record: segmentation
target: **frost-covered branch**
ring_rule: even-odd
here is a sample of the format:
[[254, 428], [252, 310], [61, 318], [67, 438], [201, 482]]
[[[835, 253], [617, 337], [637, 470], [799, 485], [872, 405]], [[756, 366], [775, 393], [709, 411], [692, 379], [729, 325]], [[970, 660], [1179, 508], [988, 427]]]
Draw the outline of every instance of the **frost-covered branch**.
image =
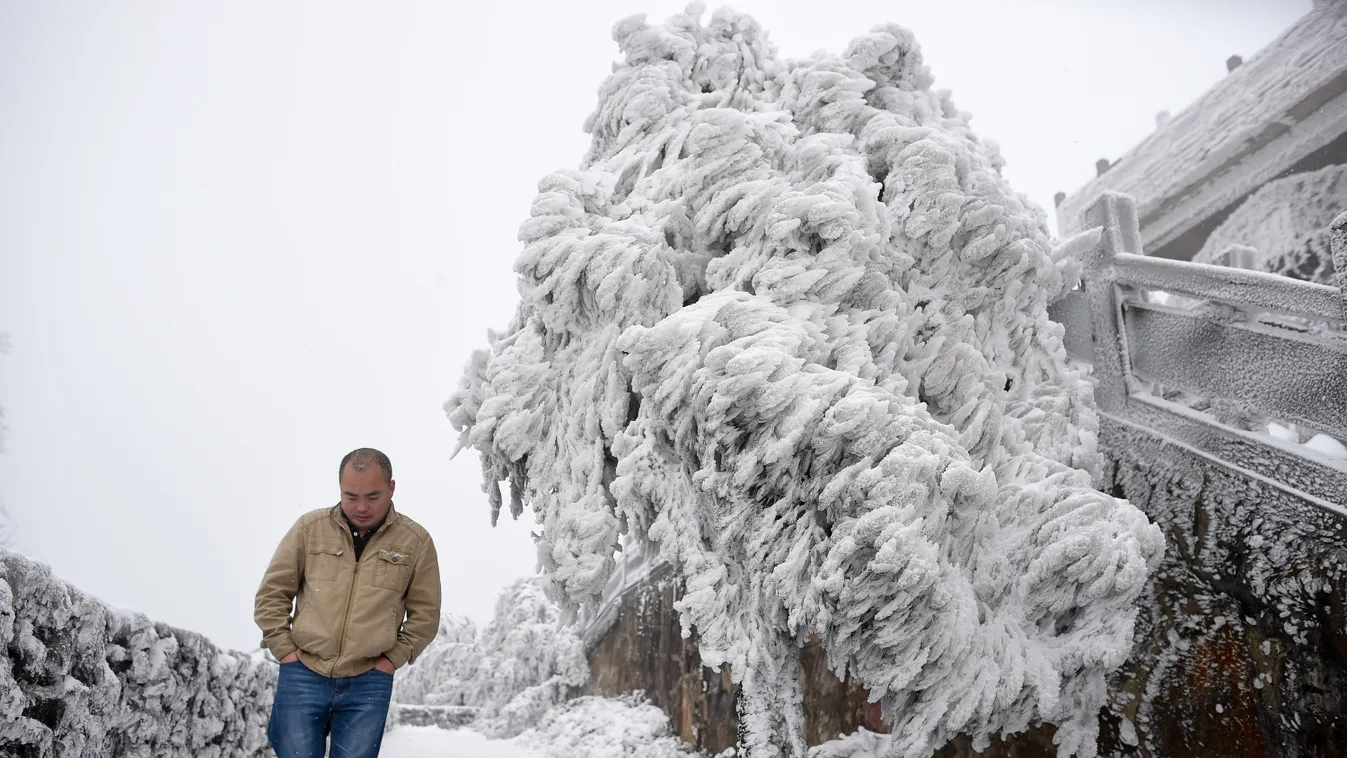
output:
[[1058, 723], [1062, 754], [1091, 755], [1105, 677], [1128, 653], [1137, 597], [1164, 547], [1160, 534], [1135, 507], [1095, 490], [1101, 468], [1090, 385], [1066, 365], [1061, 327], [1047, 319], [1046, 304], [1069, 289], [1074, 269], [1055, 265], [1043, 213], [1004, 183], [997, 149], [974, 135], [946, 92], [936, 91], [910, 31], [889, 24], [857, 39], [843, 53], [783, 62], [753, 19], [721, 9], [704, 25], [697, 6], [659, 26], [634, 16], [613, 29], [625, 59], [600, 87], [598, 107], [586, 124], [592, 142], [579, 168], [547, 175], [520, 235], [521, 302], [510, 327], [470, 360], [460, 389], [445, 406], [461, 442], [480, 454], [493, 520], [505, 501], [499, 485], [508, 481], [514, 517], [528, 504], [542, 525], [538, 548], [548, 593], [569, 610], [597, 602], [613, 569], [619, 534], [630, 533], [679, 569], [687, 590], [679, 608], [685, 630], [695, 626], [704, 663], [727, 663], [742, 688], [741, 713], [750, 756], [803, 754], [797, 647], [818, 633], [836, 673], [853, 672], [881, 699], [896, 755], [926, 755], [954, 735], [1018, 731], [1037, 718]]

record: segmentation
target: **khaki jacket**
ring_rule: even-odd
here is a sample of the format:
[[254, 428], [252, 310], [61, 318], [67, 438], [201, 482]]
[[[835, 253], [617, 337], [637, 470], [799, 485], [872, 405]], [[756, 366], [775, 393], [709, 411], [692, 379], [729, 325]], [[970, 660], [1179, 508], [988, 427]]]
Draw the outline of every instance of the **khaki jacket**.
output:
[[338, 505], [304, 514], [285, 535], [266, 570], [255, 599], [255, 620], [263, 634], [263, 643], [279, 660], [297, 650], [300, 661], [311, 670], [327, 677], [349, 677], [368, 672], [380, 656], [387, 656], [397, 669], [415, 659], [437, 634], [440, 621], [441, 590], [437, 554], [428, 531], [391, 507], [385, 522], [370, 538], [357, 565], [351, 533]]

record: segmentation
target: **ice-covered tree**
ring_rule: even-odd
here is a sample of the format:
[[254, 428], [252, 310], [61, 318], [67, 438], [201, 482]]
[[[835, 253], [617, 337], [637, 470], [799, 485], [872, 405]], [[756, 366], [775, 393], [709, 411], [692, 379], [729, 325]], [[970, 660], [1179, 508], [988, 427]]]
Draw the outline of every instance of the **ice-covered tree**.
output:
[[407, 667], [395, 680], [393, 699], [399, 703], [421, 705], [468, 705], [469, 698], [475, 698], [472, 682], [478, 671], [478, 632], [476, 626], [470, 619], [456, 614], [444, 613], [437, 635], [415, 663]]
[[1041, 719], [1055, 723], [1062, 754], [1092, 755], [1105, 675], [1128, 655], [1137, 597], [1163, 549], [1162, 535], [1134, 506], [1096, 490], [1102, 466], [1090, 385], [1066, 364], [1061, 327], [1047, 319], [1046, 305], [1074, 285], [1073, 256], [1051, 247], [1044, 214], [1005, 184], [997, 147], [976, 137], [946, 91], [936, 91], [911, 32], [890, 24], [854, 40], [842, 54], [783, 61], [750, 17], [719, 9], [704, 25], [697, 5], [659, 26], [637, 15], [613, 27], [624, 58], [603, 83], [586, 129], [593, 139], [579, 167], [546, 176], [520, 237], [518, 310], [509, 327], [473, 358], [446, 409], [463, 445], [479, 452], [494, 522], [508, 481], [512, 516], [529, 504], [541, 526], [537, 551], [549, 594], [570, 611], [597, 601], [614, 567], [619, 535], [629, 533], [678, 568], [687, 590], [679, 606], [685, 633], [695, 626], [706, 665], [728, 664], [741, 687], [740, 713], [749, 756], [804, 754], [797, 647], [812, 634], [820, 635], [834, 671], [859, 677], [882, 704], [896, 756], [926, 755], [959, 732], [984, 740]]
[[572, 628], [561, 626], [559, 608], [544, 592], [537, 579], [514, 581], [498, 598], [494, 617], [479, 637], [477, 671], [472, 681], [477, 700], [483, 710], [476, 727], [489, 736], [510, 737], [531, 726], [551, 707], [562, 700], [570, 689], [584, 684], [590, 675], [582, 644]]

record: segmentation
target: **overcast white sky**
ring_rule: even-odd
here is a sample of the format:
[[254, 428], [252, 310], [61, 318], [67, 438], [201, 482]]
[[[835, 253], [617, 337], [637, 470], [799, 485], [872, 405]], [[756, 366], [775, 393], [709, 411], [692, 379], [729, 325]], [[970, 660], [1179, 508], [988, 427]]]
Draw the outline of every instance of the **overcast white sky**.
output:
[[[467, 358], [514, 311], [515, 234], [544, 173], [577, 165], [588, 140], [580, 128], [616, 55], [611, 24], [642, 10], [661, 22], [683, 2], [301, 3], [293, 2], [0, 2], [0, 330], [11, 333], [14, 350], [0, 361], [0, 397], [10, 432], [0, 464], [0, 493], [18, 524], [17, 546], [89, 592], [237, 648], [257, 647], [251, 598], [276, 541], [301, 512], [336, 503], [338, 459], [355, 446], [381, 447], [393, 459], [400, 508], [430, 528], [439, 547], [447, 608], [486, 622], [502, 585], [535, 569], [530, 518], [491, 530], [474, 454], [448, 460], [455, 436], [441, 410]], [[1075, 189], [1092, 177], [1096, 158], [1115, 158], [1151, 131], [1158, 110], [1179, 111], [1224, 74], [1227, 56], [1252, 54], [1310, 9], [1310, 0], [1173, 0], [782, 2], [748, 0], [733, 5], [756, 16], [787, 58], [841, 48], [875, 24], [892, 20], [915, 30], [940, 87], [950, 87], [980, 133], [1001, 143], [1012, 183], [1049, 209], [1054, 191]]]

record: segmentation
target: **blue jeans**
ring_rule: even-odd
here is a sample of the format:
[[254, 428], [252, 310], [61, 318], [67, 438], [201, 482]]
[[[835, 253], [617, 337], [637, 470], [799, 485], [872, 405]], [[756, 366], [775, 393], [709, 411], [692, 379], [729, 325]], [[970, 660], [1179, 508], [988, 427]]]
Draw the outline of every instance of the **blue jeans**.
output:
[[330, 733], [331, 737], [330, 758], [375, 758], [379, 753], [392, 691], [394, 676], [375, 669], [355, 677], [330, 678], [317, 674], [298, 661], [281, 665], [268, 731], [269, 740], [278, 758], [323, 758]]

